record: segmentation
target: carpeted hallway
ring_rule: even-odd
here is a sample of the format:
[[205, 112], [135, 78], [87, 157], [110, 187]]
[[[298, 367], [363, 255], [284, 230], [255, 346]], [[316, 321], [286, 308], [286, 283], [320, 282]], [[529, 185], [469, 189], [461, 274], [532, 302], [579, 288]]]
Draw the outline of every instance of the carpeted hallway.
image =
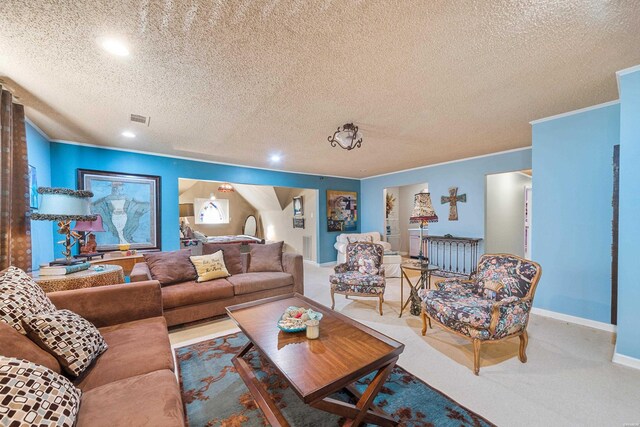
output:
[[[474, 376], [472, 370], [472, 350], [470, 342], [435, 327], [427, 331], [427, 337], [421, 337], [421, 320], [405, 311], [402, 318], [398, 318], [400, 307], [400, 279], [392, 278], [387, 281], [383, 317], [376, 310], [377, 299], [348, 299], [336, 294], [336, 309], [347, 315], [404, 343], [406, 347], [399, 361], [399, 365], [459, 402], [498, 425], [611, 426], [640, 422], [640, 411], [636, 400], [640, 393], [640, 371], [611, 363], [614, 346], [614, 334], [534, 315], [529, 324], [528, 362], [522, 365], [517, 358], [518, 338], [502, 344], [485, 345], [482, 350], [480, 376]], [[226, 318], [172, 331], [170, 335], [174, 347], [237, 330], [233, 322]], [[305, 295], [323, 304], [330, 306], [328, 276], [333, 269], [305, 264]], [[409, 288], [405, 286], [405, 298]]]

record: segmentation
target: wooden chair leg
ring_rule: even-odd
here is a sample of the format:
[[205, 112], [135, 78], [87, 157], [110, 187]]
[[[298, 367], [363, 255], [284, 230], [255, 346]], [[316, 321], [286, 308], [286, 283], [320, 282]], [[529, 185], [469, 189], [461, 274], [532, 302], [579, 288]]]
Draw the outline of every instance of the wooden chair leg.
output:
[[423, 309], [421, 311], [421, 315], [423, 324], [422, 329], [422, 335], [424, 336], [426, 335], [427, 327], [427, 319], [426, 312], [423, 307]]
[[379, 312], [382, 317], [383, 314], [382, 304], [383, 302], [383, 294], [379, 294]]
[[526, 330], [519, 336], [520, 340], [519, 355], [519, 359], [522, 363], [526, 363], [527, 361], [526, 348], [528, 344], [528, 335]]
[[332, 303], [331, 308], [333, 311], [335, 304], [335, 302], [334, 291], [335, 290], [331, 289], [331, 299]]
[[345, 295], [345, 299], [349, 299], [349, 295]]
[[479, 375], [480, 365], [480, 356], [481, 340], [477, 339], [473, 339], [474, 360], [474, 373], [475, 375]]

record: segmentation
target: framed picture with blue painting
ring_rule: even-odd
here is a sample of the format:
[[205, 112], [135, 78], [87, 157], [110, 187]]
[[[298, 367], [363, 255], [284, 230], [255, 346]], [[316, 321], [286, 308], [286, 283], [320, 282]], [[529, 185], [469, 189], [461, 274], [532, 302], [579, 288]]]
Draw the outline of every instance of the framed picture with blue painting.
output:
[[146, 250], [161, 249], [161, 225], [160, 192], [161, 180], [159, 176], [132, 174], [82, 169], [77, 169], [78, 189], [89, 190], [94, 194], [91, 200], [91, 213], [101, 215], [105, 232], [95, 233], [98, 251], [118, 250], [120, 245], [129, 244], [131, 249], [141, 249]]
[[329, 232], [336, 231], [353, 232], [357, 230], [357, 192], [352, 192], [331, 190], [327, 190], [326, 194], [327, 202], [327, 228]]

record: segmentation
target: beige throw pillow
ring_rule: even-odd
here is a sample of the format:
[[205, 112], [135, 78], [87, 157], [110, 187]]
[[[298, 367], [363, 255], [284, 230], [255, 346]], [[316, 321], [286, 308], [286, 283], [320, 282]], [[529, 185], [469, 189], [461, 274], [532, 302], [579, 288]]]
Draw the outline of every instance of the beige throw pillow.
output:
[[203, 282], [230, 276], [224, 262], [224, 255], [222, 249], [212, 254], [197, 256], [191, 256], [190, 259], [194, 266], [197, 272], [197, 282]]

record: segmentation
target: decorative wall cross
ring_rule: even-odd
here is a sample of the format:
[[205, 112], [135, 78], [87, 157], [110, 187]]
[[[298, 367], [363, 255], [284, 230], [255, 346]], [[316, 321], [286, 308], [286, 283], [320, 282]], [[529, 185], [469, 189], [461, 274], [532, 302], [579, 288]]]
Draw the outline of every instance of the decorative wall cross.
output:
[[450, 205], [449, 217], [447, 218], [451, 221], [458, 221], [457, 202], [466, 203], [466, 194], [457, 195], [458, 187], [449, 187], [449, 196], [441, 196], [441, 204], [449, 203]]

